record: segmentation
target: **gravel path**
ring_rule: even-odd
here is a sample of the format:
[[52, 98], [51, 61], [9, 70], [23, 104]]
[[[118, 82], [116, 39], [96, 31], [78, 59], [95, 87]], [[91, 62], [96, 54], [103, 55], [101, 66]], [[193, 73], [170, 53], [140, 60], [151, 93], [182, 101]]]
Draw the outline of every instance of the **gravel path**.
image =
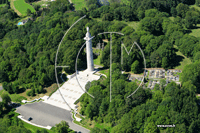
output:
[[[0, 86], [0, 91], [4, 89], [2, 88], [4, 87]], [[2, 99], [0, 96], [0, 101], [1, 103]]]

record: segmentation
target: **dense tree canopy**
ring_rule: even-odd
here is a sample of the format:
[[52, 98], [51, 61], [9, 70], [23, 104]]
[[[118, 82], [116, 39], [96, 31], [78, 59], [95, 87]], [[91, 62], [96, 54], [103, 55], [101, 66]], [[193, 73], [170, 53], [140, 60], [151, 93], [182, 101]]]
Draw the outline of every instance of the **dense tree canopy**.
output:
[[[78, 51], [84, 43], [84, 38], [86, 31], [86, 27], [89, 26], [91, 35], [96, 37], [92, 40], [94, 48], [98, 42], [102, 43], [102, 39], [109, 40], [111, 35], [97, 35], [100, 33], [109, 31], [122, 32], [126, 36], [114, 35], [112, 37], [112, 87], [112, 102], [110, 102], [110, 78], [101, 77], [101, 79], [87, 84], [86, 89], [96, 98], [91, 98], [88, 94], [83, 94], [80, 99], [81, 105], [81, 114], [99, 123], [111, 123], [113, 133], [134, 132], [200, 132], [199, 123], [200, 119], [198, 102], [194, 92], [200, 93], [199, 77], [200, 71], [200, 65], [199, 60], [200, 52], [199, 38], [187, 34], [189, 28], [194, 28], [199, 22], [200, 12], [193, 8], [189, 8], [189, 4], [195, 4], [194, 0], [134, 0], [128, 0], [127, 3], [120, 3], [111, 1], [110, 5], [102, 6], [96, 1], [90, 0], [86, 1], [88, 8], [78, 11], [69, 11], [74, 8], [65, 0], [57, 0], [50, 4], [49, 8], [43, 9], [40, 15], [33, 17], [33, 21], [29, 21], [25, 25], [17, 27], [16, 24], [19, 19], [16, 13], [7, 5], [0, 8], [0, 82], [3, 83], [3, 88], [11, 94], [16, 93], [20, 93], [28, 88], [27, 95], [32, 96], [38, 93], [43, 93], [45, 87], [55, 83], [55, 56], [60, 41], [68, 28], [77, 20], [85, 14], [88, 16], [70, 30], [64, 39], [59, 51], [57, 65], [70, 67], [64, 69], [68, 74], [75, 73], [75, 62]], [[130, 96], [138, 87], [138, 82], [129, 82], [126, 75], [121, 73], [121, 70], [134, 72], [143, 71], [144, 65], [143, 57], [140, 51], [132, 42], [137, 42], [144, 53], [147, 67], [162, 67], [166, 69], [175, 67], [177, 63], [176, 60], [176, 47], [187, 57], [192, 59], [193, 63], [184, 68], [181, 76], [182, 88], [173, 82], [165, 86], [166, 81], [161, 81], [161, 85], [156, 85], [153, 90], [139, 88], [135, 94]], [[10, 120], [5, 116], [0, 122], [0, 130], [4, 132], [31, 132], [24, 128], [19, 119]], [[111, 43], [104, 41], [105, 46], [99, 61], [106, 67], [110, 67], [110, 51]], [[86, 54], [83, 47], [78, 58], [78, 70], [86, 68]], [[72, 132], [66, 122], [63, 121], [55, 126], [55, 132]], [[0, 102], [0, 113], [4, 112], [10, 101], [9, 95], [3, 95], [3, 102]], [[133, 21], [140, 21], [139, 28], [135, 29], [131, 27]], [[107, 129], [94, 128], [90, 132], [108, 132]], [[176, 124], [175, 128], [156, 127], [163, 124], [167, 125]], [[121, 52], [123, 52], [123, 62], [121, 65]], [[61, 74], [62, 69], [58, 69], [58, 74]], [[36, 132], [47, 132], [42, 130]], [[168, 17], [173, 16], [173, 20]]]

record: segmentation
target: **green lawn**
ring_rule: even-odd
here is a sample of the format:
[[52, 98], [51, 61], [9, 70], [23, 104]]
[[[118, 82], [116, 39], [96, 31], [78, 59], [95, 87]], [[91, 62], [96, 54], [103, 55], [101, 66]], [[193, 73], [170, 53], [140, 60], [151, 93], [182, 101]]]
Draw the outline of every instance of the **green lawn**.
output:
[[2, 7], [6, 5], [7, 4], [0, 4], [0, 7]]
[[[36, 133], [36, 130], [41, 130], [42, 128], [34, 126], [23, 121], [24, 127], [30, 130], [31, 130], [32, 133]], [[49, 133], [55, 133], [51, 130], [48, 130]]]
[[97, 65], [101, 65], [100, 62], [100, 57], [98, 55], [98, 58], [94, 59], [94, 64]]
[[[195, 29], [191, 29], [192, 32], [188, 35], [191, 35], [196, 37], [200, 37], [200, 24], [197, 24], [197, 27], [199, 27]], [[199, 7], [196, 5], [191, 5], [190, 8], [194, 7], [196, 9], [200, 11], [200, 7]]]
[[195, 29], [191, 29], [192, 32], [188, 35], [191, 35], [196, 37], [200, 37], [200, 27], [199, 29], [200, 25], [200, 24], [197, 24], [197, 27], [199, 27]]
[[112, 129], [112, 128], [111, 124], [107, 123], [100, 123], [102, 124], [97, 123], [96, 122], [95, 127], [102, 128], [100, 129], [104, 128], [108, 130], [110, 133]]
[[[120, 22], [126, 24], [136, 30], [137, 30], [139, 26], [139, 22], [137, 21], [132, 21], [128, 22], [124, 21], [113, 20], [113, 22]], [[97, 21], [102, 21], [102, 19], [100, 18], [92, 18]]]
[[99, 73], [105, 74], [108, 78], [109, 70], [110, 69], [103, 69], [105, 70], [100, 70]]
[[28, 8], [29, 10], [30, 8], [31, 12], [35, 12], [35, 9], [30, 5], [23, 0], [15, 0], [14, 2], [14, 6], [16, 9], [17, 10], [23, 15], [25, 16]]
[[[94, 64], [97, 65], [104, 66], [100, 63], [101, 53], [102, 55], [102, 51], [101, 49], [100, 54], [95, 60], [94, 58]], [[93, 52], [95, 52], [95, 51], [94, 49]], [[98, 51], [99, 50], [96, 51], [97, 53]]]
[[[175, 69], [183, 69], [184, 67], [185, 66], [192, 63], [190, 59], [186, 57], [179, 51], [177, 51], [176, 54], [182, 56], [184, 59], [181, 61], [179, 66], [175, 67]], [[176, 48], [178, 50], [177, 46], [174, 46], [174, 48]]]
[[75, 10], [80, 10], [84, 7], [86, 7], [87, 8], [85, 0], [71, 0], [75, 7]]
[[139, 22], [135, 21], [127, 22], [123, 21], [119, 21], [125, 23], [126, 24], [136, 30], [137, 30], [139, 26]]

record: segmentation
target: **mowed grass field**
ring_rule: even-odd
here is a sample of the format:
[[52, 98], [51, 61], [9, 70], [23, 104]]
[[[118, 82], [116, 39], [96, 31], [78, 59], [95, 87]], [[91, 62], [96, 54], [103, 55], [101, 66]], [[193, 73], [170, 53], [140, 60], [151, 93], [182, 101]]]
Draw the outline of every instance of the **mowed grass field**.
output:
[[187, 65], [192, 63], [190, 59], [186, 57], [178, 50], [177, 46], [174, 46], [174, 49], [175, 47], [178, 51], [177, 50], [176, 54], [183, 57], [184, 59], [181, 61], [179, 66], [175, 67], [175, 69], [182, 69]]
[[75, 7], [75, 10], [80, 10], [84, 7], [86, 7], [86, 9], [87, 9], [85, 0], [71, 0]]
[[[31, 131], [32, 133], [36, 133], [37, 130], [42, 130], [42, 128], [34, 126], [23, 121], [22, 121], [25, 128]], [[52, 130], [48, 130], [49, 133], [54, 133], [54, 131]]]
[[195, 29], [191, 29], [192, 32], [188, 35], [191, 35], [196, 37], [200, 37], [200, 24], [197, 24], [197, 28]]
[[23, 0], [14, 0], [14, 5], [15, 9], [19, 11], [23, 16], [26, 16], [27, 9], [30, 9], [32, 11], [30, 12], [35, 12], [35, 9], [30, 5]]
[[[128, 22], [124, 21], [113, 20], [113, 22], [117, 23], [118, 22], [126, 24], [134, 29], [135, 29], [135, 32], [139, 27], [139, 23], [140, 25], [139, 21], [132, 21]], [[97, 21], [102, 21], [102, 19], [100, 18], [91, 18]]]

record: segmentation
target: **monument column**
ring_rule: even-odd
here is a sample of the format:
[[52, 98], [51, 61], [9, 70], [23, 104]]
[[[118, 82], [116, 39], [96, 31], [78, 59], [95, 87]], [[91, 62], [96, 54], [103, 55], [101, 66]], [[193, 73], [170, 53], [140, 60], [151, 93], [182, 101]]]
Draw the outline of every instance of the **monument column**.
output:
[[94, 71], [93, 55], [92, 45], [91, 34], [89, 32], [89, 27], [87, 27], [87, 30], [86, 37], [83, 39], [86, 40], [86, 48], [87, 62], [87, 71], [91, 72]]

